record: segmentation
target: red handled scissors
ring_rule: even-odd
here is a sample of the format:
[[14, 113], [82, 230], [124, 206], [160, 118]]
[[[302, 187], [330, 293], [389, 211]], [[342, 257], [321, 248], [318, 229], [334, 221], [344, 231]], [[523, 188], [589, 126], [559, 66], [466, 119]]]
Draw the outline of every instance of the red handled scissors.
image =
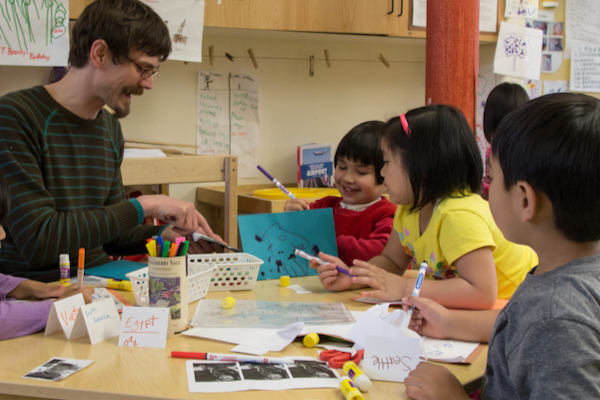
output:
[[336, 350], [327, 350], [319, 353], [319, 358], [323, 361], [327, 361], [332, 368], [341, 369], [347, 361], [352, 361], [359, 364], [363, 358], [364, 354], [364, 350], [360, 350], [353, 356], [349, 353]]

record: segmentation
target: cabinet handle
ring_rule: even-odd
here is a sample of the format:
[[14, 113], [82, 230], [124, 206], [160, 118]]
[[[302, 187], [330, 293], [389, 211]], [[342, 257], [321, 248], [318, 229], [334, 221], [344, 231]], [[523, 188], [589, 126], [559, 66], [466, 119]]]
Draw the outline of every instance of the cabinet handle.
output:
[[401, 17], [403, 14], [403, 1], [405, 0], [400, 0], [401, 2], [401, 7], [400, 14], [398, 14], [398, 17]]
[[386, 13], [389, 15], [393, 13], [394, 11], [394, 0], [392, 0], [391, 5], [392, 3], [392, 8], [390, 12]]

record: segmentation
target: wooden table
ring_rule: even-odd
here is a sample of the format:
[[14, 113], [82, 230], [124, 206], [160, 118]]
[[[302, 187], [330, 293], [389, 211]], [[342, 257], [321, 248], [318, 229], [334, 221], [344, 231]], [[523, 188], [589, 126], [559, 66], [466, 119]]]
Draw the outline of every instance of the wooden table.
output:
[[[90, 346], [88, 337], [67, 341], [61, 331], [46, 337], [41, 333], [22, 338], [0, 341], [0, 399], [34, 398], [104, 400], [163, 398], [175, 399], [250, 400], [280, 399], [284, 400], [329, 399], [342, 400], [341, 392], [336, 389], [316, 389], [277, 391], [252, 391], [208, 394], [204, 393], [189, 393], [186, 374], [185, 359], [174, 359], [169, 356], [171, 351], [186, 351], [226, 353], [235, 345], [210, 340], [177, 335], [167, 341], [166, 349], [126, 348], [118, 347], [118, 337]], [[279, 287], [279, 280], [259, 281], [253, 291], [210, 292], [206, 299], [221, 299], [230, 295], [239, 300], [285, 301], [294, 302], [345, 302], [349, 309], [363, 311], [371, 306], [349, 300], [358, 295], [359, 291], [335, 293], [325, 291], [317, 277], [292, 278], [292, 284], [298, 284], [314, 293], [305, 295], [298, 295], [293, 291]], [[61, 381], [47, 382], [20, 378], [26, 373], [54, 357], [94, 360], [92, 365]], [[465, 385], [482, 377], [486, 365], [487, 347], [472, 365], [445, 365]], [[371, 391], [365, 394], [365, 399], [407, 399], [404, 384], [375, 381]], [[317, 350], [305, 348], [301, 343], [294, 342], [280, 353], [267, 353], [271, 357], [300, 355], [317, 357]], [[195, 312], [197, 302], [190, 305], [190, 320]], [[132, 292], [122, 292], [128, 294], [133, 302]]]

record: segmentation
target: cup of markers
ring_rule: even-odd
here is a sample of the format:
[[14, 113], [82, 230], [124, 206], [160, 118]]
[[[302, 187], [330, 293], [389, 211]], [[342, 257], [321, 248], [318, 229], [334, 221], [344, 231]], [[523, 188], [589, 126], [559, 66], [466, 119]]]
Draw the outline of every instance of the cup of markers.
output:
[[175, 332], [186, 330], [188, 323], [188, 301], [187, 252], [189, 242], [182, 238], [178, 238], [175, 243], [164, 242], [160, 236], [147, 242], [147, 247], [149, 251], [148, 264], [149, 290], [149, 307], [170, 308], [171, 324]]

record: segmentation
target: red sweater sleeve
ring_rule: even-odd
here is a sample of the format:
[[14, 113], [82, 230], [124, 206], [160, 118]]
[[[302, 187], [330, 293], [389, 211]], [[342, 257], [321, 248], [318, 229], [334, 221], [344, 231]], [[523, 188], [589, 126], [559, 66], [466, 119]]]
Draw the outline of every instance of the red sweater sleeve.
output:
[[346, 235], [341, 235], [337, 237], [338, 253], [344, 256], [340, 258], [350, 267], [354, 259], [366, 261], [374, 257], [381, 254], [388, 240], [393, 227], [393, 216], [388, 216], [377, 222], [374, 229], [370, 234], [368, 239], [358, 239], [352, 236]]

